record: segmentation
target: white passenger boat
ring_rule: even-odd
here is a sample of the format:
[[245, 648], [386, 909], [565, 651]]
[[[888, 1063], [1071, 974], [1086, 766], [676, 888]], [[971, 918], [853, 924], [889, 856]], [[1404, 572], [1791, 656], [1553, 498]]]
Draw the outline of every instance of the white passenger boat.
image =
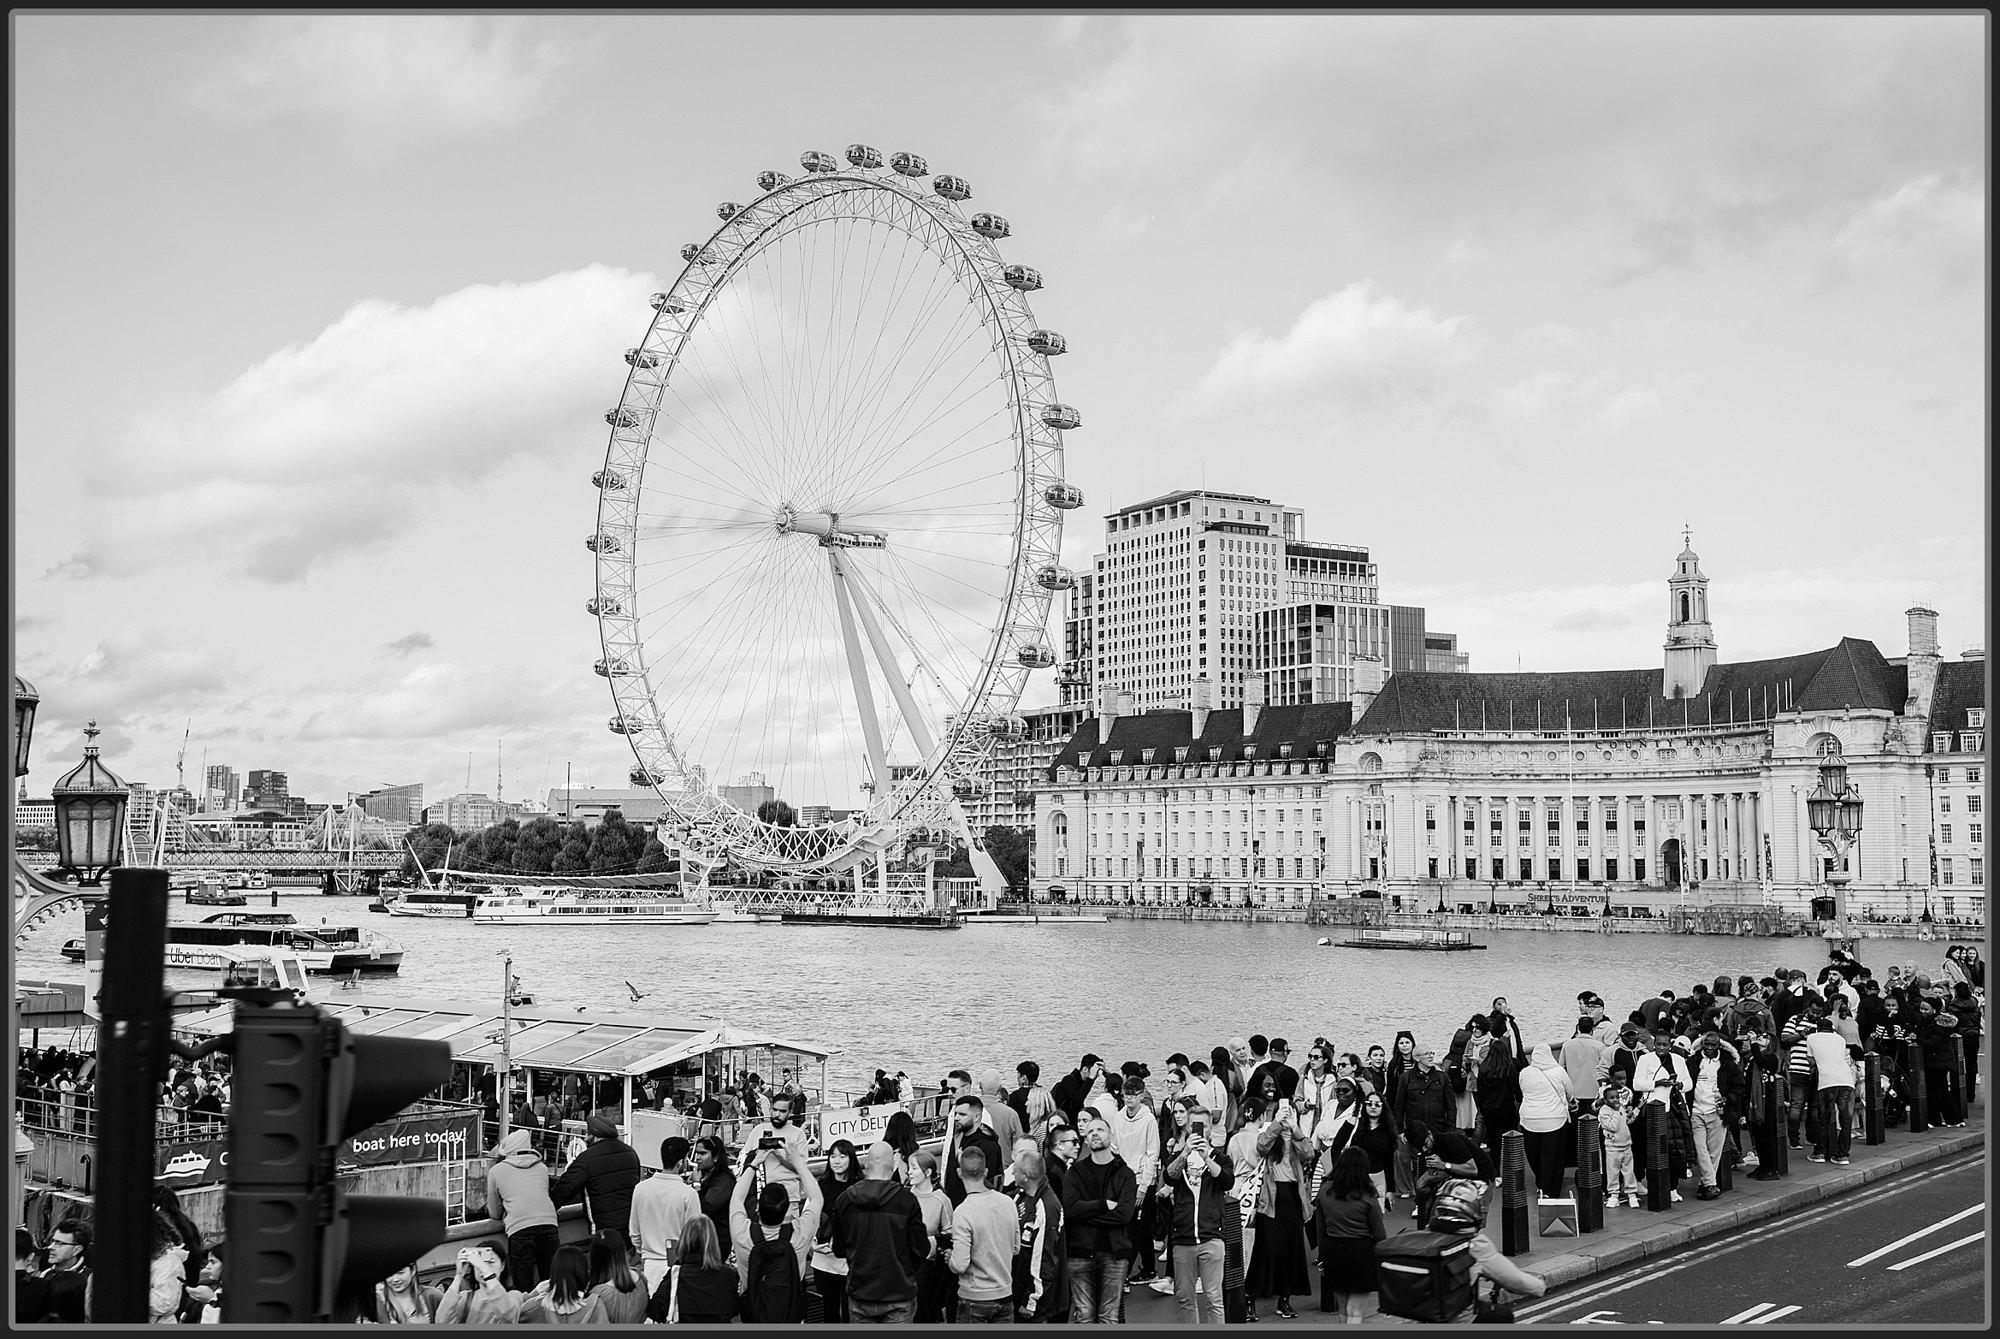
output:
[[502, 889], [479, 895], [471, 917], [478, 924], [699, 925], [715, 922], [718, 912], [706, 903], [691, 901], [681, 895], [632, 890], [529, 885]]
[[382, 902], [388, 913], [395, 916], [464, 919], [472, 916], [481, 892], [468, 891], [448, 892], [436, 889], [410, 889], [394, 895], [383, 895]]
[[719, 900], [711, 903], [710, 908], [715, 914], [716, 923], [781, 923], [784, 914], [775, 908], [752, 908], [730, 900]]

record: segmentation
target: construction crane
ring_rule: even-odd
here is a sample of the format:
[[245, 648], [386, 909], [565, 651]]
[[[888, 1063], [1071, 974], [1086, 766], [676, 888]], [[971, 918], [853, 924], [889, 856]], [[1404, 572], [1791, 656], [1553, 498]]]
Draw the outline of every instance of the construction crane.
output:
[[185, 792], [184, 762], [189, 740], [191, 736], [191, 717], [184, 732], [184, 739], [176, 760], [177, 786]]

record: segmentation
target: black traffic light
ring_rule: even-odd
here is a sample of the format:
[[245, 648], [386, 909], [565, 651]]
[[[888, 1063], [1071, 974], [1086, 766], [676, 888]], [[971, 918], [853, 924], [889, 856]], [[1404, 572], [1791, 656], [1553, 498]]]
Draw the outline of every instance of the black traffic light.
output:
[[354, 1034], [315, 1007], [279, 1002], [277, 991], [240, 991], [234, 1031], [234, 1076], [224, 1221], [227, 1239], [222, 1320], [226, 1323], [287, 1324], [326, 1320], [340, 1297], [363, 1291], [444, 1239], [445, 1208], [439, 1199], [349, 1195], [336, 1184], [335, 1154], [342, 1141], [421, 1099], [449, 1078], [450, 1052], [446, 1042]]

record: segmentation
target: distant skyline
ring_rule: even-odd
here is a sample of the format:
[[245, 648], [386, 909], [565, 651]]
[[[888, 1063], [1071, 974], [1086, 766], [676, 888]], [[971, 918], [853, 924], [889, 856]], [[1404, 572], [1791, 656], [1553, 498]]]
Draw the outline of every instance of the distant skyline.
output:
[[191, 719], [189, 759], [282, 770], [312, 800], [421, 780], [429, 795], [492, 790], [494, 740], [505, 739], [508, 795], [625, 782], [631, 755], [606, 726], [587, 552], [606, 426], [653, 291], [760, 172], [857, 141], [920, 152], [1014, 224], [1003, 254], [1043, 271], [1035, 315], [1070, 341], [1055, 375], [1085, 425], [1066, 436], [1069, 473], [1089, 499], [1065, 532], [1065, 562], [1087, 570], [1109, 510], [1184, 487], [1229, 488], [1304, 507], [1307, 537], [1369, 547], [1385, 602], [1425, 605], [1430, 626], [1457, 633], [1475, 672], [1655, 666], [1683, 524], [1708, 574], [1722, 661], [1790, 654], [1861, 636], [1900, 656], [1911, 603], [1938, 608], [1946, 655], [1986, 642], [1986, 20], [1983, 15], [1549, 16], [282, 16], [14, 14], [14, 662], [42, 693], [30, 793], [41, 794], [79, 755], [86, 718], [121, 775], [166, 786]]

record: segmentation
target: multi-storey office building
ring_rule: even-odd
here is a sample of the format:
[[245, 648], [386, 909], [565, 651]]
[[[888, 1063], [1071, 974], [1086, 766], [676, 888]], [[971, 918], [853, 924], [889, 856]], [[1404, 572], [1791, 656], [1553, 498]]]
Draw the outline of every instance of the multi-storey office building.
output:
[[1061, 749], [1091, 712], [1081, 706], [1057, 706], [1018, 713], [1025, 728], [1020, 738], [997, 740], [975, 777], [975, 793], [961, 802], [970, 828], [977, 835], [990, 826], [1033, 827], [1033, 794]]

